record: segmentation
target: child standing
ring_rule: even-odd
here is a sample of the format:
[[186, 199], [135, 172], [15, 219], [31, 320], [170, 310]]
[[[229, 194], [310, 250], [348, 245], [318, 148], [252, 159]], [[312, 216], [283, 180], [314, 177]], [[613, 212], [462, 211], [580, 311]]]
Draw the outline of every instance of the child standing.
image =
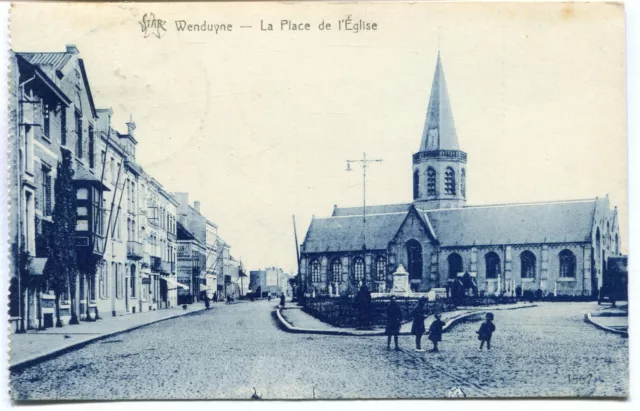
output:
[[487, 344], [487, 350], [490, 350], [490, 344], [492, 335], [495, 330], [495, 326], [493, 322], [494, 317], [492, 313], [487, 313], [484, 321], [480, 327], [479, 332], [477, 330], [478, 338], [481, 342], [480, 346], [479, 351], [482, 351], [485, 341]]
[[441, 320], [441, 316], [438, 312], [435, 316], [435, 319], [430, 326], [429, 331], [429, 338], [433, 343], [433, 349], [429, 352], [438, 352], [438, 342], [441, 342], [443, 330], [445, 323]]

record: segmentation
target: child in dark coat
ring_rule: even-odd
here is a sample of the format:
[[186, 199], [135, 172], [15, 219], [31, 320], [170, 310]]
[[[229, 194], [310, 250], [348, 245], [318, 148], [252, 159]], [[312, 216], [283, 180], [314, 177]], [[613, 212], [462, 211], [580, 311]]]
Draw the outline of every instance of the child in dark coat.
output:
[[441, 315], [439, 313], [435, 315], [435, 319], [430, 326], [429, 331], [429, 338], [433, 343], [433, 349], [429, 352], [438, 352], [438, 342], [441, 341], [441, 337], [443, 332], [443, 328], [445, 324], [441, 319]]
[[482, 351], [485, 341], [487, 344], [487, 350], [490, 350], [490, 344], [492, 335], [495, 330], [495, 326], [493, 322], [494, 317], [492, 313], [486, 313], [486, 320], [482, 324], [477, 332], [478, 338], [481, 342], [479, 350]]

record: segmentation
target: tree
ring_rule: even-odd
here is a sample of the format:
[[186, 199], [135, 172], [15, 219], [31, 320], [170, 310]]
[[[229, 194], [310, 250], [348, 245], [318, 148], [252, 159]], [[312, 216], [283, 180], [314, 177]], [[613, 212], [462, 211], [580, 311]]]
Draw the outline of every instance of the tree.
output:
[[73, 175], [71, 151], [62, 147], [62, 159], [57, 166], [57, 176], [54, 187], [54, 194], [55, 202], [52, 214], [53, 223], [47, 248], [48, 256], [43, 273], [55, 295], [56, 327], [62, 327], [62, 322], [60, 316], [60, 298], [63, 292], [69, 287], [71, 302], [71, 324], [78, 322], [74, 304], [77, 266], [75, 247], [76, 197], [73, 181]]

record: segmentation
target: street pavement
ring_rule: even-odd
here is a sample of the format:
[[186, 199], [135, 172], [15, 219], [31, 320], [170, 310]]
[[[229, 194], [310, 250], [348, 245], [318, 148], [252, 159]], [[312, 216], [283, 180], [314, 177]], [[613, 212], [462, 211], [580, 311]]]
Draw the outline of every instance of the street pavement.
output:
[[593, 306], [586, 303], [544, 303], [535, 308], [496, 312], [496, 327], [491, 352], [479, 352], [476, 333], [480, 323], [462, 323], [443, 335], [440, 354], [414, 352], [412, 336], [400, 337], [401, 351], [387, 351], [385, 337], [351, 337], [286, 333], [278, 328], [272, 316], [275, 302], [257, 301], [229, 305], [217, 304], [210, 310], [158, 323], [87, 345], [83, 348], [14, 373], [11, 377], [12, 395], [14, 399], [83, 400], [112, 399], [250, 399], [254, 389], [265, 399], [392, 398], [420, 398], [443, 397], [454, 387], [460, 387], [468, 397], [551, 396], [626, 396], [628, 392], [628, 339], [599, 330], [583, 321], [584, 314]]

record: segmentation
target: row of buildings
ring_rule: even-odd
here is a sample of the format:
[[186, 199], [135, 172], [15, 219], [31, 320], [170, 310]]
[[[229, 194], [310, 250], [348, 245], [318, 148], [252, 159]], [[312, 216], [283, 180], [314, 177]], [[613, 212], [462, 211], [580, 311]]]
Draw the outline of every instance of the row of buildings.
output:
[[[515, 204], [504, 204], [473, 206], [467, 204], [467, 154], [459, 145], [441, 59], [438, 54], [419, 150], [411, 157], [413, 202], [362, 207], [335, 207], [330, 217], [313, 219], [302, 244], [300, 265], [304, 291], [311, 294], [339, 295], [354, 294], [363, 283], [376, 292], [388, 292], [392, 286], [393, 273], [402, 266], [408, 271], [411, 289], [416, 292], [424, 292], [450, 285], [469, 272], [479, 291], [489, 294], [513, 293], [516, 289], [572, 296], [596, 296], [613, 281], [614, 262], [622, 257], [617, 207], [611, 208], [608, 196], [576, 200]], [[499, 162], [501, 157], [488, 152], [483, 154], [485, 161]]]
[[[85, 66], [77, 48], [69, 44], [64, 52], [16, 52], [11, 54], [10, 125], [14, 145], [11, 149], [12, 180], [11, 185], [12, 213], [11, 232], [16, 263], [12, 289], [12, 315], [21, 317], [28, 329], [53, 326], [55, 298], [43, 274], [46, 265], [52, 230], [57, 167], [64, 151], [71, 152], [76, 210], [75, 235], [78, 272], [60, 299], [61, 321], [68, 322], [73, 311], [81, 320], [161, 309], [196, 301], [202, 292], [238, 295], [241, 291], [236, 281], [242, 275], [240, 262], [231, 256], [229, 244], [220, 237], [217, 225], [201, 214], [199, 201], [190, 205], [187, 193], [171, 193], [136, 162], [136, 125], [132, 118], [126, 124], [126, 132], [118, 132], [112, 123], [112, 109], [95, 107]], [[27, 270], [21, 270], [18, 258], [29, 259]], [[94, 277], [85, 274], [94, 271]]]
[[281, 296], [283, 293], [288, 296], [292, 296], [292, 288], [290, 283], [291, 275], [283, 271], [282, 268], [276, 267], [268, 267], [261, 270], [253, 270], [249, 272], [249, 290], [260, 297], [265, 297], [269, 295], [274, 296]]

